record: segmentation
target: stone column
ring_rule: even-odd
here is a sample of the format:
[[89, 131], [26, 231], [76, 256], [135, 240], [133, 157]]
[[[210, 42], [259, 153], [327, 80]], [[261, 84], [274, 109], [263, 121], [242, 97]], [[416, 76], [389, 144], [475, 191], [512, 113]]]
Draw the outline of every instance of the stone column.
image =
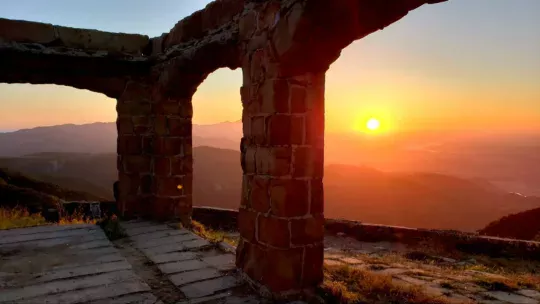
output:
[[123, 216], [128, 217], [139, 216], [156, 220], [170, 220], [179, 217], [184, 225], [189, 225], [191, 221], [192, 197], [192, 154], [191, 123], [192, 113], [191, 98], [181, 99], [175, 99], [169, 98], [153, 85], [146, 82], [133, 82], [128, 83], [125, 90], [117, 104], [118, 152], [119, 190], [119, 208]]
[[298, 295], [315, 288], [322, 280], [324, 224], [323, 204], [324, 104], [324, 72], [307, 72], [290, 74], [283, 69], [272, 54], [272, 48], [262, 43], [263, 46], [246, 55], [243, 66], [244, 82], [241, 92], [243, 107], [243, 137], [241, 146], [243, 175], [242, 198], [238, 221], [241, 238], [237, 251], [237, 264], [251, 283], [265, 293], [277, 298]]

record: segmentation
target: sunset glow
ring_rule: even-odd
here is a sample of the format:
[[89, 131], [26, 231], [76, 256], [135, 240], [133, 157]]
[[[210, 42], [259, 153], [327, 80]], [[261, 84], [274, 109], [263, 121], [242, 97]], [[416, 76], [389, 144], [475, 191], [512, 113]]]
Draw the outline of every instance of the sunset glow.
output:
[[372, 118], [367, 121], [366, 126], [369, 130], [374, 131], [380, 128], [380, 124], [379, 120], [375, 118]]

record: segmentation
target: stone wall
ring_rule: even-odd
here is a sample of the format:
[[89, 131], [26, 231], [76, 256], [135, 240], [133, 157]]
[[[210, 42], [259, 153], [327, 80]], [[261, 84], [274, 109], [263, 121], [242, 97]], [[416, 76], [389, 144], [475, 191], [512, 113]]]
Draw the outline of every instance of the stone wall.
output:
[[[363, 242], [388, 242], [399, 243], [414, 246], [427, 246], [450, 252], [459, 251], [496, 257], [522, 258], [536, 260], [540, 260], [540, 242], [483, 236], [477, 234], [454, 231], [413, 228], [362, 223], [357, 221], [353, 221], [333, 219], [325, 219], [325, 233], [329, 235], [341, 235], [348, 236]], [[238, 219], [238, 212], [233, 210], [205, 207], [194, 207], [194, 219], [211, 228], [231, 231]]]
[[119, 195], [119, 209], [124, 217], [141, 216], [158, 220], [180, 218], [185, 225], [190, 225], [192, 209], [192, 150], [191, 121], [193, 113], [191, 99], [197, 88], [209, 74], [219, 68], [242, 68], [243, 84], [240, 90], [243, 113], [244, 134], [241, 146], [243, 176], [242, 199], [238, 222], [241, 238], [237, 254], [237, 265], [260, 292], [275, 296], [297, 295], [311, 291], [322, 279], [324, 214], [323, 209], [324, 93], [325, 71], [339, 56], [342, 49], [352, 42], [393, 23], [423, 4], [443, 2], [439, 0], [343, 0], [337, 1], [303, 0], [217, 0], [175, 24], [171, 31], [155, 38], [131, 34], [108, 33], [94, 30], [76, 29], [40, 23], [0, 19], [0, 82], [67, 85], [104, 94], [117, 100]]

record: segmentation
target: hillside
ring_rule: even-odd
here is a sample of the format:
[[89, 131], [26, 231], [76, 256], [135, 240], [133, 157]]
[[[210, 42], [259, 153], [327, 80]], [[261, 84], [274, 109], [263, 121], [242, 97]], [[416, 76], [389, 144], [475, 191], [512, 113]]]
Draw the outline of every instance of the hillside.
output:
[[[540, 198], [511, 195], [482, 179], [466, 179], [442, 174], [426, 173], [395, 173], [380, 171], [372, 168], [346, 165], [328, 165], [325, 169], [325, 215], [330, 218], [343, 218], [371, 223], [440, 229], [451, 229], [474, 231], [484, 227], [489, 223], [506, 215], [540, 207]], [[106, 199], [112, 199], [111, 187], [116, 178], [116, 154], [61, 154], [47, 153], [28, 157], [0, 159], [0, 166], [7, 166], [36, 177], [41, 176], [64, 187], [99, 194], [105, 194]], [[234, 209], [238, 208], [240, 199], [242, 176], [239, 152], [231, 150], [208, 147], [195, 147], [194, 152], [194, 205]], [[100, 189], [96, 193], [91, 189]]]
[[[325, 133], [325, 165], [344, 164], [355, 166], [367, 166], [388, 172], [434, 172], [469, 179], [482, 179], [508, 192], [513, 192], [540, 197], [540, 135], [539, 131], [526, 133], [476, 132], [457, 133], [453, 132], [415, 131], [417, 132], [393, 132], [388, 134], [330, 133]], [[44, 152], [57, 152], [107, 154], [116, 152], [116, 124], [112, 122], [77, 125], [72, 124], [35, 128], [0, 134], [0, 157], [17, 157]], [[238, 151], [243, 125], [238, 121], [213, 124], [193, 124], [193, 146], [207, 146]], [[94, 189], [95, 193], [108, 194], [111, 188], [108, 183], [104, 189]]]
[[51, 183], [39, 181], [14, 171], [3, 168], [0, 168], [0, 207], [8, 207], [23, 206], [28, 208], [32, 212], [38, 212], [47, 208], [56, 208], [60, 199], [67, 200], [100, 200], [100, 198], [94, 195], [78, 191], [68, 190]]
[[500, 219], [489, 224], [484, 228], [479, 231], [480, 234], [500, 237], [540, 241], [540, 208], [530, 210], [505, 216]]
[[[112, 122], [106, 123], [96, 123], [79, 125], [71, 124], [32, 128], [6, 133], [0, 133], [0, 156], [7, 157], [16, 157], [45, 152], [66, 153], [113, 153], [116, 151], [117, 135], [116, 123]], [[239, 149], [240, 135], [242, 130], [240, 125], [236, 123], [225, 123], [214, 125], [193, 125], [193, 146], [199, 146], [210, 145], [216, 147], [231, 149]]]

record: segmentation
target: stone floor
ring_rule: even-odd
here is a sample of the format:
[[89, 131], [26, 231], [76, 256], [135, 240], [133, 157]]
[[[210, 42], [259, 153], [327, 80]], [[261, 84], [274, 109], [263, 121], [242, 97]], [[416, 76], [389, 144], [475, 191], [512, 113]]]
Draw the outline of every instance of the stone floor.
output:
[[152, 294], [149, 286], [137, 276], [132, 267], [107, 238], [97, 225], [46, 226], [0, 231], [0, 303], [123, 303], [159, 303], [157, 298]]
[[[0, 303], [55, 303], [70, 304], [83, 303], [98, 304], [143, 303], [147, 304], [170, 303], [264, 303], [265, 301], [253, 295], [237, 276], [234, 265], [234, 247], [223, 244], [214, 244], [174, 224], [160, 224], [143, 221], [132, 221], [120, 223], [128, 237], [113, 242], [109, 241], [97, 225], [47, 226], [0, 231]], [[344, 265], [369, 271], [378, 275], [389, 276], [397, 284], [421, 286], [427, 293], [445, 298], [455, 303], [540, 303], [540, 291], [536, 288], [502, 288], [482, 285], [478, 282], [513, 282], [521, 278], [490, 272], [475, 266], [473, 261], [462, 261], [440, 256], [431, 257], [429, 261], [416, 261], [404, 258], [409, 249], [399, 244], [385, 243], [364, 243], [342, 236], [327, 236], [325, 240], [325, 264], [330, 265]]]
[[98, 225], [44, 226], [0, 231], [0, 303], [60, 303], [65, 304], [88, 303], [94, 304], [103, 303], [121, 304], [198, 303], [260, 303], [261, 301], [242, 285], [235, 271], [235, 257], [230, 247], [223, 247], [213, 244], [185, 229], [179, 229], [171, 225], [139, 221], [121, 223], [128, 237], [113, 242], [109, 241]]
[[[397, 284], [421, 286], [426, 293], [436, 296], [443, 297], [454, 303], [475, 303], [496, 304], [509, 303], [536, 304], [540, 303], [540, 290], [519, 286], [521, 281], [527, 282], [527, 276], [523, 277], [512, 274], [503, 274], [492, 272], [473, 259], [465, 260], [459, 260], [443, 256], [416, 254], [421, 256], [411, 258], [411, 250], [405, 246], [386, 242], [372, 243], [359, 242], [347, 237], [325, 236], [325, 265], [344, 265], [369, 271], [375, 274], [391, 277], [392, 281]], [[536, 276], [536, 282], [540, 281], [538, 273], [532, 273], [531, 276]]]

